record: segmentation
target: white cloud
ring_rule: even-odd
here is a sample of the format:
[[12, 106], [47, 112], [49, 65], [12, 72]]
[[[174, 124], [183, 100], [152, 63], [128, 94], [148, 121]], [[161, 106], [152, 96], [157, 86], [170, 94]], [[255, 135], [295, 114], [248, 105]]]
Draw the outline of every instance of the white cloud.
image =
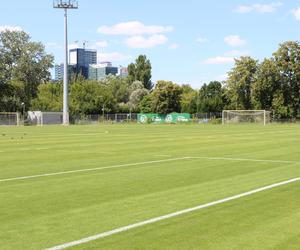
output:
[[291, 11], [297, 20], [300, 20], [300, 7], [299, 7], [295, 9], [294, 9]]
[[165, 44], [168, 40], [168, 39], [166, 36], [162, 35], [154, 35], [147, 38], [146, 38], [142, 36], [132, 36], [125, 40], [125, 43], [128, 47], [133, 48], [151, 48], [156, 46], [159, 45]]
[[112, 26], [103, 26], [99, 28], [98, 27], [98, 32], [103, 34], [112, 35], [127, 35], [131, 36], [142, 35], [146, 35], [144, 34], [150, 35], [159, 34], [173, 31], [173, 27], [171, 26], [147, 26], [142, 23], [138, 21], [132, 21], [130, 22], [124, 22], [116, 24]]
[[245, 13], [249, 13], [249, 12], [253, 11], [253, 6], [239, 5], [241, 6], [238, 6], [235, 10], [235, 12], [243, 14]]
[[235, 10], [235, 12], [243, 14], [245, 13], [256, 12], [263, 14], [266, 13], [272, 13], [276, 11], [277, 11], [277, 9], [283, 5], [281, 2], [271, 2], [273, 3], [265, 4], [260, 4], [246, 5], [242, 5], [238, 6]]
[[216, 57], [209, 58], [203, 62], [206, 64], [221, 64], [234, 63], [234, 58], [232, 57], [221, 56], [218, 56]]
[[133, 58], [131, 56], [122, 54], [117, 52], [107, 53], [99, 53], [98, 51], [98, 60], [99, 62], [108, 61], [116, 62], [129, 60], [129, 59]]
[[201, 37], [197, 38], [196, 41], [200, 43], [204, 43], [208, 41], [208, 39]]
[[172, 50], [178, 49], [179, 48], [179, 44], [176, 43], [172, 43], [174, 44], [171, 44], [168, 48]]
[[9, 31], [22, 31], [23, 29], [21, 27], [17, 26], [13, 26], [3, 25], [5, 26], [0, 26], [0, 32]]
[[246, 41], [242, 39], [237, 35], [230, 35], [232, 36], [228, 36], [224, 38], [224, 41], [229, 45], [233, 47], [235, 47], [242, 46], [246, 44]]
[[95, 43], [96, 46], [101, 48], [105, 48], [108, 47], [108, 42], [106, 41], [99, 41]]
[[224, 53], [225, 56], [234, 57], [246, 56], [250, 54], [248, 51], [234, 50], [229, 51]]
[[242, 56], [246, 56], [250, 54], [248, 51], [235, 50], [231, 50], [224, 53], [224, 55], [220, 56], [213, 57], [208, 59], [203, 62], [206, 64], [226, 64], [233, 63], [235, 62], [235, 58], [238, 58]]

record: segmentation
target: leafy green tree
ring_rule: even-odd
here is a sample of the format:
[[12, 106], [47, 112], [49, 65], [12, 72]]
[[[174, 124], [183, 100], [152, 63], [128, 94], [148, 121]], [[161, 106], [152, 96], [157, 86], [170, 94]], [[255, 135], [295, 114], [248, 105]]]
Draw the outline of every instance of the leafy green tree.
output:
[[106, 86], [107, 91], [109, 91], [112, 96], [117, 103], [127, 103], [129, 100], [129, 94], [130, 96], [129, 89], [129, 84], [130, 86], [128, 79], [125, 78], [125, 79], [119, 77], [113, 76], [108, 76], [106, 79], [101, 82], [99, 82]]
[[293, 117], [292, 110], [293, 110], [291, 106], [286, 104], [284, 99], [284, 95], [282, 91], [281, 90], [277, 90], [274, 94], [272, 102], [272, 107], [274, 111], [274, 118], [289, 118]]
[[30, 41], [30, 36], [23, 31], [12, 31], [6, 30], [0, 33], [0, 84], [4, 87], [2, 84], [6, 84], [12, 80], [22, 82], [25, 84], [25, 90], [27, 98], [30, 99], [36, 96], [38, 84], [50, 80], [50, 74], [49, 70], [53, 65], [53, 56], [46, 53], [44, 47], [41, 43]]
[[13, 112], [22, 112], [23, 108], [22, 104], [24, 102], [26, 110], [28, 107], [26, 102], [26, 96], [24, 83], [17, 81], [11, 81], [7, 84], [6, 84], [1, 93], [2, 97], [0, 99], [0, 111]]
[[291, 113], [293, 117], [300, 115], [300, 43], [298, 42], [289, 41], [284, 43], [280, 44], [279, 49], [273, 54], [276, 65], [280, 74], [281, 88], [283, 101], [283, 105], [289, 108]]
[[203, 113], [217, 112], [221, 112], [224, 108], [225, 104], [224, 95], [224, 90], [222, 86], [222, 83], [217, 81], [213, 81], [208, 84], [208, 85], [204, 84], [201, 88], [199, 92], [198, 101], [198, 112]]
[[149, 94], [149, 95], [144, 96], [142, 100], [140, 102], [138, 107], [140, 112], [143, 113], [151, 113], [155, 112], [153, 110], [153, 94]]
[[129, 105], [131, 109], [131, 111], [136, 112], [140, 111], [139, 110], [139, 104], [143, 98], [149, 94], [149, 91], [147, 89], [143, 88], [141, 89], [137, 89], [132, 92], [130, 96], [129, 103]]
[[117, 103], [107, 86], [102, 85], [97, 82], [87, 81], [83, 83], [75, 83], [71, 85], [70, 92], [70, 112], [72, 116], [83, 114], [101, 114], [103, 105], [105, 106], [105, 112], [115, 112]]
[[229, 107], [233, 109], [252, 109], [251, 95], [251, 91], [252, 85], [255, 81], [256, 72], [258, 67], [258, 61], [253, 59], [250, 57], [241, 57], [240, 59], [236, 59], [234, 68], [229, 72], [229, 77], [227, 81], [227, 93], [230, 103]]
[[48, 111], [54, 111], [58, 112], [62, 111], [63, 89], [63, 87], [61, 83], [46, 83], [38, 86], [37, 97], [33, 99], [31, 103], [31, 107], [33, 110]]
[[132, 64], [128, 65], [128, 76], [131, 81], [131, 82], [136, 81], [141, 81], [146, 89], [150, 90], [153, 88], [153, 84], [151, 81], [152, 76], [151, 71], [152, 67], [150, 62], [145, 55], [141, 55], [136, 59], [135, 63], [130, 63]]
[[190, 85], [183, 85], [182, 87], [181, 104], [180, 102], [181, 108], [181, 112], [184, 113], [190, 113], [192, 114], [197, 112], [197, 91], [193, 89]]
[[256, 80], [254, 82], [251, 87], [252, 97], [252, 102], [255, 109], [273, 110], [274, 109], [273, 105], [274, 93], [278, 91], [282, 91], [281, 85], [281, 81], [280, 72], [274, 60], [272, 59], [265, 59], [259, 66], [257, 72]]
[[170, 113], [173, 112], [181, 112], [181, 107], [180, 105], [182, 92], [182, 88], [176, 84], [172, 82], [168, 81], [158, 81], [156, 85], [155, 89], [153, 92], [153, 111], [157, 113], [164, 114]]

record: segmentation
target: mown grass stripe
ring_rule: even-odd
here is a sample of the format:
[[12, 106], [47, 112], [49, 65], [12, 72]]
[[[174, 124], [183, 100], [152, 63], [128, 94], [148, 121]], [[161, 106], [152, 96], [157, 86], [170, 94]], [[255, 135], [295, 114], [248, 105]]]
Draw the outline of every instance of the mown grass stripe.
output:
[[157, 217], [122, 227], [88, 237], [78, 240], [66, 243], [46, 249], [47, 250], [60, 250], [79, 245], [110, 236], [116, 234], [140, 227], [150, 224], [182, 215], [196, 211], [210, 207], [220, 204], [235, 200], [248, 196], [271, 189], [289, 184], [300, 181], [300, 177], [296, 178], [277, 183], [266, 186], [236, 195], [215, 201], [197, 206], [195, 207], [189, 208], [172, 213]]

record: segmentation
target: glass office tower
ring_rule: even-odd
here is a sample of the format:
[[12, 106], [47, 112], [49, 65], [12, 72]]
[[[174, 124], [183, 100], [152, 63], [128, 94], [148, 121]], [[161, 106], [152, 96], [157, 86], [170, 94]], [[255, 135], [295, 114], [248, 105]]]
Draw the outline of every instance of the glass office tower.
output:
[[71, 49], [69, 52], [69, 61], [74, 73], [77, 75], [81, 75], [85, 77], [87, 80], [89, 77], [89, 65], [98, 63], [97, 62], [97, 51], [95, 50], [91, 50], [79, 48], [75, 48], [77, 49]]

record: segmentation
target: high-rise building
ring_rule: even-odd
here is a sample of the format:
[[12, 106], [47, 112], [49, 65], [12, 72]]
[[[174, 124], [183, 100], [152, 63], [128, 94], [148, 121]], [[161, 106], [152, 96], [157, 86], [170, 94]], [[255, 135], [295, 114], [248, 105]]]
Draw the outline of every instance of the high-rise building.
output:
[[56, 64], [55, 67], [55, 81], [61, 81], [63, 80], [64, 72], [64, 65], [63, 63], [61, 64]]
[[76, 75], [81, 75], [85, 77], [87, 80], [89, 77], [89, 65], [98, 63], [97, 62], [97, 51], [95, 50], [91, 50], [79, 48], [75, 48], [77, 49], [71, 49], [69, 52], [69, 63], [72, 67], [73, 71]]
[[89, 66], [89, 71], [88, 76], [89, 74], [89, 79], [93, 80], [97, 80], [97, 81], [105, 79], [108, 75], [117, 75], [118, 71], [118, 67], [113, 67], [111, 62], [103, 62], [99, 64], [93, 64]]
[[128, 75], [128, 69], [129, 68], [120, 66], [119, 68], [119, 72], [118, 75], [122, 78], [126, 78]]
[[[63, 81], [64, 75], [64, 64], [62, 63], [60, 64], [56, 64], [55, 67], [55, 75], [54, 80], [57, 81]], [[68, 75], [69, 81], [74, 73], [75, 73], [74, 70], [75, 69], [74, 66], [68, 65]]]

